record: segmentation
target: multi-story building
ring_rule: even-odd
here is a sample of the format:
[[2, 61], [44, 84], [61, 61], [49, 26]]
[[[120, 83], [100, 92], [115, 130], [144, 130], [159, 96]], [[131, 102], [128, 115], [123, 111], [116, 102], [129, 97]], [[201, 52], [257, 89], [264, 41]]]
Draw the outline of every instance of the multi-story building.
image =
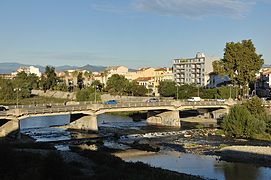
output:
[[208, 83], [209, 77], [209, 73], [213, 71], [212, 64], [212, 62], [216, 59], [214, 58], [209, 58], [207, 59], [204, 54], [205, 53], [197, 53], [195, 58], [181, 59], [174, 59], [173, 63], [173, 67], [174, 79], [178, 84], [196, 84], [202, 86], [206, 86]]
[[30, 67], [20, 67], [19, 70], [18, 68], [16, 72], [15, 72], [11, 74], [16, 76], [18, 74], [16, 73], [25, 72], [27, 74], [34, 74], [38, 76], [39, 77], [41, 77], [41, 73], [39, 69], [40, 68], [37, 68], [33, 66], [28, 66]]

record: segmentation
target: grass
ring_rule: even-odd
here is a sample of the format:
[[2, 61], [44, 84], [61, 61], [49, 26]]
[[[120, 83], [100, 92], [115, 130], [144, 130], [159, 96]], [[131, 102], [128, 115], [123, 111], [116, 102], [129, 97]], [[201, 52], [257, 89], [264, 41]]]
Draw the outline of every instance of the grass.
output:
[[[18, 100], [18, 103], [19, 105], [23, 104], [21, 105], [29, 105], [33, 104], [32, 105], [36, 103], [36, 104], [40, 104], [55, 103], [64, 103], [64, 102], [69, 100], [67, 99], [61, 99], [48, 97], [34, 96], [33, 97], [21, 99]], [[0, 100], [0, 104], [9, 105], [15, 105], [17, 102], [17, 101], [15, 98], [14, 100], [10, 100], [6, 101]]]

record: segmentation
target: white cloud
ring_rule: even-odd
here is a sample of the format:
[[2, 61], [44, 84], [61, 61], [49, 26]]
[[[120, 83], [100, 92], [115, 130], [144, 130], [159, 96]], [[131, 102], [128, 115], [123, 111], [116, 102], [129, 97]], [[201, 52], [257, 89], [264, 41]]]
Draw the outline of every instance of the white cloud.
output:
[[254, 4], [252, 0], [245, 0], [247, 1], [241, 0], [135, 0], [134, 6], [137, 10], [154, 12], [163, 15], [182, 16], [190, 18], [200, 18], [208, 16], [227, 16], [237, 18], [244, 16], [250, 9], [253, 4]]

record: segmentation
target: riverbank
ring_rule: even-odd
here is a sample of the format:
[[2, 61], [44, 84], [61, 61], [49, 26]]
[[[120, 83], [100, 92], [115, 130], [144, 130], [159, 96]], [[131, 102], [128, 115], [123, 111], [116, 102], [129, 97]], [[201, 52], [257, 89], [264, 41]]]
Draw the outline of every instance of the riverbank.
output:
[[[140, 150], [144, 150], [144, 147], [147, 147], [146, 151], [151, 151], [152, 148], [156, 150], [158, 149], [163, 150], [170, 151], [174, 151], [191, 154], [202, 155], [211, 155], [218, 156], [222, 160], [230, 162], [242, 162], [250, 164], [254, 164], [264, 166], [271, 167], [271, 141], [262, 141], [241, 139], [237, 139], [230, 137], [225, 136], [220, 130], [216, 129], [194, 129], [192, 130], [175, 131], [167, 132], [159, 132], [139, 134], [133, 134], [121, 136], [118, 142], [132, 147], [133, 147], [136, 143], [137, 147], [141, 146], [142, 148], [136, 148]], [[123, 153], [118, 154], [120, 158], [123, 154]], [[240, 149], [233, 149], [237, 147]]]
[[71, 146], [71, 151], [56, 151], [52, 143], [37, 143], [34, 145], [31, 143], [10, 142], [0, 141], [0, 174], [1, 180], [12, 179], [26, 179], [30, 180], [33, 179], [37, 180], [42, 179], [61, 179], [74, 180], [78, 179], [82, 180], [89, 179], [99, 180], [108, 179], [123, 179], [127, 180], [134, 179], [144, 179], [148, 180], [159, 179], [177, 180], [178, 179], [197, 180], [202, 178], [195, 176], [170, 171], [159, 168], [149, 167], [151, 166], [141, 163], [129, 163], [125, 162], [119, 158], [114, 156], [107, 152], [101, 151], [96, 151], [97, 149], [90, 150], [82, 149], [78, 146]]
[[266, 166], [271, 167], [271, 146], [227, 146], [229, 147], [225, 147], [218, 151], [217, 154], [220, 155], [222, 161], [223, 160], [237, 162], [243, 162], [257, 164]]

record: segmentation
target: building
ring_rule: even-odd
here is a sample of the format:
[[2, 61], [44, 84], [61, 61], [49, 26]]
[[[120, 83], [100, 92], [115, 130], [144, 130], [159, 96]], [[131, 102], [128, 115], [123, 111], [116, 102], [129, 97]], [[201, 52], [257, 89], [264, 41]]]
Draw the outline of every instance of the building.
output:
[[139, 85], [145, 86], [148, 91], [147, 95], [148, 94], [149, 95], [153, 95], [154, 93], [154, 78], [152, 77], [140, 77], [134, 80], [137, 81]]
[[128, 73], [128, 68], [124, 66], [109, 66], [111, 67], [107, 67], [106, 70], [108, 73], [109, 77], [113, 75], [113, 74], [124, 75], [127, 73]]
[[261, 68], [260, 73], [261, 74], [257, 75], [257, 79], [255, 84], [254, 91], [255, 94], [260, 97], [268, 97], [270, 96], [271, 80], [271, 68], [267, 69], [262, 69]]
[[27, 74], [34, 74], [38, 76], [39, 77], [41, 77], [41, 73], [39, 69], [40, 68], [37, 68], [33, 66], [28, 66], [30, 67], [20, 67], [19, 70], [18, 68], [16, 72], [15, 72], [11, 74], [16, 76], [18, 74], [16, 73], [25, 72]]
[[0, 78], [5, 79], [13, 79], [15, 76], [16, 75], [8, 74], [0, 74]]
[[173, 63], [173, 67], [174, 79], [178, 84], [196, 84], [202, 86], [206, 86], [208, 83], [209, 77], [209, 73], [213, 71], [212, 62], [216, 59], [214, 58], [206, 58], [206, 56], [202, 53], [197, 53], [195, 58], [181, 59], [174, 59]]
[[160, 82], [165, 81], [173, 81], [174, 79], [172, 68], [157, 68], [159, 69], [155, 69], [154, 84], [154, 88], [153, 90], [155, 94], [155, 96], [159, 96], [158, 89], [158, 88], [160, 84]]
[[230, 79], [228, 75], [220, 75], [214, 72], [210, 72], [212, 73], [209, 73], [209, 80], [207, 86], [209, 88], [215, 88], [221, 85], [222, 84], [227, 82], [231, 80]]

